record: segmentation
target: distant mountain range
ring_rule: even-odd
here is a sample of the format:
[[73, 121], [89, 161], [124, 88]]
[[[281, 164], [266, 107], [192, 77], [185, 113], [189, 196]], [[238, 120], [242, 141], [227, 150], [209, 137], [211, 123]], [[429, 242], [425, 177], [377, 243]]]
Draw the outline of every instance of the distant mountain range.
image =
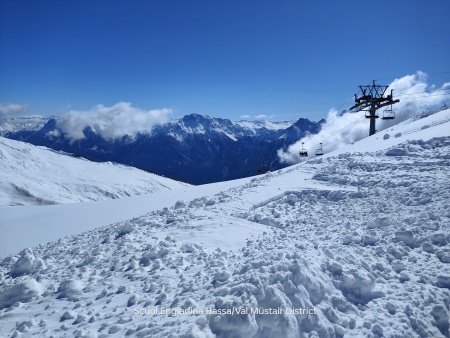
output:
[[276, 170], [286, 166], [278, 161], [277, 150], [291, 145], [308, 133], [316, 134], [325, 120], [315, 122], [301, 118], [295, 122], [244, 121], [234, 122], [227, 119], [192, 114], [162, 125], [158, 125], [147, 133], [139, 133], [110, 140], [105, 139], [87, 125], [83, 131], [85, 137], [77, 140], [72, 139], [60, 128], [58, 117], [48, 118], [17, 118], [0, 123], [0, 134], [5, 137], [68, 152], [93, 161], [111, 161], [136, 167], [150, 172], [193, 184], [202, 184], [246, 177], [270, 170]]

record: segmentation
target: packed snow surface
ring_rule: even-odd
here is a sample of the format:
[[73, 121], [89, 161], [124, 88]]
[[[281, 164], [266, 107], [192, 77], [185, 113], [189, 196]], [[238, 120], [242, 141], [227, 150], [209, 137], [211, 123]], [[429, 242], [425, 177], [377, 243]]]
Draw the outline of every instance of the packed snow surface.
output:
[[130, 167], [109, 162], [105, 163], [96, 163], [80, 158], [73, 157], [69, 154], [61, 153], [44, 147], [40, 147], [29, 144], [0, 137], [0, 170], [2, 174], [0, 180], [0, 205], [36, 205], [81, 202], [117, 198], [150, 193], [186, 187], [186, 184]]
[[213, 195], [222, 191], [248, 182], [251, 178], [237, 180], [197, 186], [185, 185], [181, 188], [163, 191], [157, 193], [91, 202], [58, 204], [59, 205], [21, 206], [0, 206], [0, 258], [7, 254], [15, 253], [26, 247], [38, 246], [38, 244], [56, 240], [67, 235], [74, 235], [103, 226], [122, 221], [154, 211], [161, 209], [169, 205], [173, 205], [180, 199], [188, 200], [206, 195]]
[[184, 196], [172, 204], [126, 220], [35, 247], [4, 257], [0, 264], [0, 336], [154, 337], [449, 337], [450, 281], [450, 179], [450, 109], [366, 138], [349, 147], [277, 172], [269, 173], [211, 195], [189, 198]]

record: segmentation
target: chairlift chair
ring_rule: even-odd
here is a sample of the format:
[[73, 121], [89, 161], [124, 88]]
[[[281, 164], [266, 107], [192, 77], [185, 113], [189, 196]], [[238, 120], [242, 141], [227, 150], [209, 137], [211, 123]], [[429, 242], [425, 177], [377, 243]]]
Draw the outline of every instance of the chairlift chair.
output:
[[320, 156], [324, 155], [324, 152], [322, 147], [322, 143], [320, 143], [320, 147], [318, 148], [317, 149], [315, 153], [316, 156]]
[[374, 112], [376, 113], [372, 116], [370, 112], [371, 111], [366, 111], [365, 116], [365, 117], [370, 119], [371, 118], [379, 118], [379, 116], [377, 112]]
[[303, 146], [304, 144], [304, 142], [302, 142], [302, 148], [299, 152], [299, 155], [302, 157], [307, 157], [308, 155], [307, 149], [306, 151]]
[[387, 110], [384, 110], [383, 115], [381, 118], [383, 120], [391, 120], [395, 118], [395, 113], [392, 109], [392, 105], [391, 108]]

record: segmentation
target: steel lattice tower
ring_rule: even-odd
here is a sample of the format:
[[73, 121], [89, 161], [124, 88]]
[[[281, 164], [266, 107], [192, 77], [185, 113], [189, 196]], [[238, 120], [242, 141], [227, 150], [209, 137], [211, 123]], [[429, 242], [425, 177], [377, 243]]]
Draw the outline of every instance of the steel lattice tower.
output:
[[355, 93], [355, 105], [349, 109], [353, 112], [366, 111], [366, 118], [369, 118], [370, 120], [369, 136], [376, 133], [376, 126], [375, 122], [378, 117], [376, 111], [381, 108], [390, 105], [400, 102], [399, 100], [393, 100], [393, 90], [391, 90], [391, 93], [385, 97], [384, 96], [386, 89], [387, 91], [388, 86], [376, 85], [374, 79], [372, 85], [364, 86], [359, 86], [362, 94], [359, 98]]

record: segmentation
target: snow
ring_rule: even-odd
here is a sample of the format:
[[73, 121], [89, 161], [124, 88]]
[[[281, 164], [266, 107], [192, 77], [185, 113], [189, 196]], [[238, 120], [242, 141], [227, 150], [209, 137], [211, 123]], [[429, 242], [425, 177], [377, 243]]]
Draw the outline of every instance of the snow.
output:
[[180, 199], [199, 198], [205, 195], [214, 194], [231, 187], [239, 185], [251, 179], [238, 180], [198, 186], [183, 185], [183, 189], [175, 189], [156, 193], [102, 201], [53, 205], [29, 206], [0, 206], [0, 256], [17, 252], [27, 247], [32, 247], [50, 241], [55, 241], [64, 236], [77, 234], [97, 228], [129, 219], [153, 211], [161, 209], [169, 205], [175, 205]]
[[292, 126], [295, 122], [295, 121], [272, 122], [271, 121], [263, 120], [259, 120], [251, 121], [241, 120], [243, 121], [234, 122], [238, 125], [239, 125], [244, 128], [250, 130], [255, 134], [261, 129], [264, 128], [268, 130], [281, 130], [286, 129]]
[[27, 130], [28, 131], [36, 131], [42, 128], [52, 117], [28, 116], [17, 116], [15, 117], [11, 117], [0, 119], [0, 135], [10, 132], [15, 132]]
[[[1, 232], [7, 236], [23, 223], [23, 229], [7, 239], [21, 242], [13, 248], [16, 254], [4, 256], [0, 264], [0, 335], [104, 337], [382, 337], [449, 337], [450, 281], [450, 213], [449, 209], [450, 109], [417, 120], [413, 119], [321, 157], [305, 161], [297, 165], [253, 178], [106, 201], [45, 206], [4, 207], [0, 209]], [[20, 238], [33, 226], [42, 232], [37, 246], [26, 248]], [[50, 231], [62, 227], [68, 236], [52, 238]], [[23, 218], [16, 212], [7, 211], [23, 209]], [[38, 209], [44, 210], [33, 224]], [[52, 218], [67, 213], [67, 218]]]
[[17, 281], [15, 284], [3, 290], [0, 296], [0, 309], [8, 308], [18, 302], [25, 303], [42, 294], [43, 288], [36, 280], [27, 276], [27, 277]]
[[[337, 150], [331, 154], [335, 155], [344, 153], [361, 152], [372, 152], [384, 150], [409, 140], [420, 140], [427, 141], [434, 137], [448, 136], [449, 134], [450, 109], [446, 109], [430, 115], [419, 114], [419, 116], [427, 116], [417, 120], [414, 117], [391, 128], [386, 129], [381, 132], [361, 140], [353, 144]], [[428, 128], [432, 128], [432, 130], [427, 130]], [[389, 135], [389, 137], [385, 137], [385, 135]]]
[[0, 182], [0, 205], [34, 205], [68, 203], [91, 201], [124, 197], [180, 188], [187, 186], [186, 184], [155, 175], [130, 167], [109, 162], [105, 163], [94, 163], [81, 158], [76, 158], [62, 152], [58, 152], [44, 147], [37, 147], [29, 144], [0, 137], [0, 169], [2, 176]]

